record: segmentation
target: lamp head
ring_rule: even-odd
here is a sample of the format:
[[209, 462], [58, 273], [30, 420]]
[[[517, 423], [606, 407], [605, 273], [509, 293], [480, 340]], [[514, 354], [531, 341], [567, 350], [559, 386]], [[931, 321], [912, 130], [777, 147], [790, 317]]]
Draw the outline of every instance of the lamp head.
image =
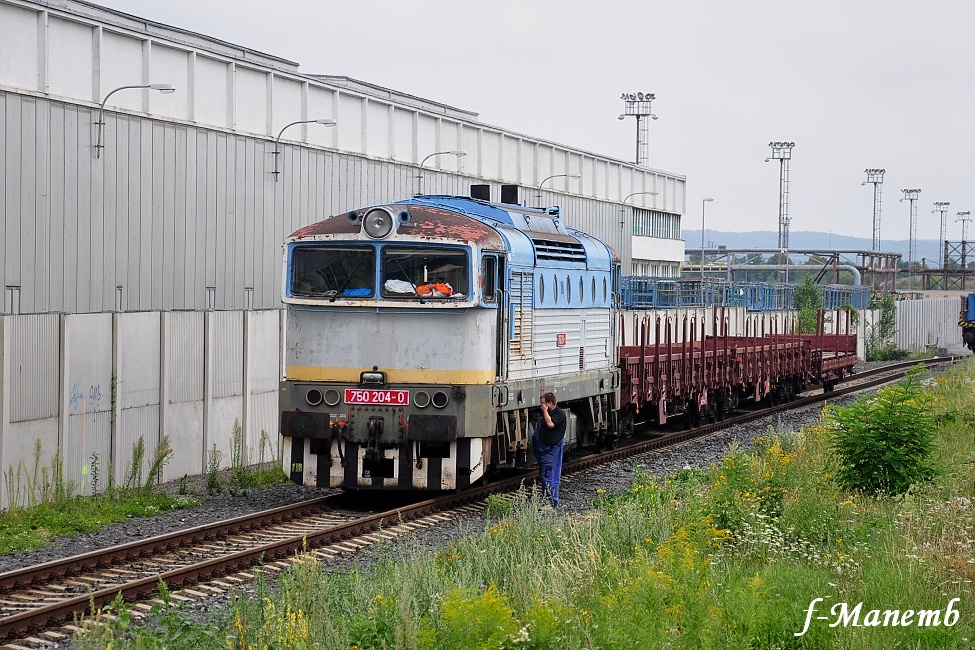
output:
[[151, 84], [147, 87], [150, 89], [159, 91], [164, 94], [167, 94], [175, 92], [175, 88], [170, 84]]
[[467, 155], [465, 150], [453, 150], [453, 151], [446, 152], [450, 154], [459, 157], [463, 157]]
[[327, 126], [334, 126], [338, 123], [333, 119], [326, 118], [322, 119], [318, 119], [314, 120], [315, 123]]

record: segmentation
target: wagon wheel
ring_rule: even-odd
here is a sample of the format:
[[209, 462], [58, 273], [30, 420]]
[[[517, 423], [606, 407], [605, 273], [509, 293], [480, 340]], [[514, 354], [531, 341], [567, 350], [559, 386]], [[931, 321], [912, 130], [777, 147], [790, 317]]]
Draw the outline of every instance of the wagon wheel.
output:
[[620, 416], [619, 437], [632, 437], [635, 425], [634, 420], [634, 416], [632, 412], [628, 412]]

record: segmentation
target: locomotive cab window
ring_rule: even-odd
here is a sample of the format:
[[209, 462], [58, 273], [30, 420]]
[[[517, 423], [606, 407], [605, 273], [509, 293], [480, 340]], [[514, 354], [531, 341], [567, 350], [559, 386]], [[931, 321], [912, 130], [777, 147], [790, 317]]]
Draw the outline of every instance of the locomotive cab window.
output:
[[481, 300], [487, 303], [491, 303], [496, 302], [498, 285], [497, 280], [497, 257], [490, 255], [486, 255], [482, 257], [479, 280], [481, 292]]
[[459, 300], [468, 298], [470, 290], [468, 256], [464, 250], [441, 248], [422, 248], [395, 246], [385, 246], [382, 252], [381, 263], [382, 288], [381, 295], [385, 298], [416, 298], [446, 300]]
[[292, 254], [292, 266], [291, 295], [300, 296], [335, 298], [362, 298], [374, 296], [375, 264], [375, 249], [367, 247], [320, 246], [322, 247], [296, 247]]

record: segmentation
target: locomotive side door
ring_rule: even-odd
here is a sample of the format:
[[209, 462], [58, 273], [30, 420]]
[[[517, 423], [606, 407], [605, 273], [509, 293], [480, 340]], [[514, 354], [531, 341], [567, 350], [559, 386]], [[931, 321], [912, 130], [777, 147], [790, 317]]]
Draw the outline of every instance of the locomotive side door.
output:
[[496, 309], [497, 316], [496, 320], [495, 363], [495, 373], [498, 381], [504, 381], [507, 376], [507, 334], [509, 325], [508, 320], [508, 292], [504, 290], [505, 284], [504, 258], [495, 253], [488, 253], [481, 256], [481, 275], [480, 280], [482, 292], [482, 300], [489, 304], [493, 303]]

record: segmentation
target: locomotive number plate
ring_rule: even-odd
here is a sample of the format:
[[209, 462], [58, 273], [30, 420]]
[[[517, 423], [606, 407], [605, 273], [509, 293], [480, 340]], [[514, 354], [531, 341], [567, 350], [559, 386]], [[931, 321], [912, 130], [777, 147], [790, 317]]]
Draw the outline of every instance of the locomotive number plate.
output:
[[366, 389], [345, 389], [345, 398], [346, 404], [373, 404], [405, 406], [409, 404], [410, 395], [408, 390], [388, 390]]

